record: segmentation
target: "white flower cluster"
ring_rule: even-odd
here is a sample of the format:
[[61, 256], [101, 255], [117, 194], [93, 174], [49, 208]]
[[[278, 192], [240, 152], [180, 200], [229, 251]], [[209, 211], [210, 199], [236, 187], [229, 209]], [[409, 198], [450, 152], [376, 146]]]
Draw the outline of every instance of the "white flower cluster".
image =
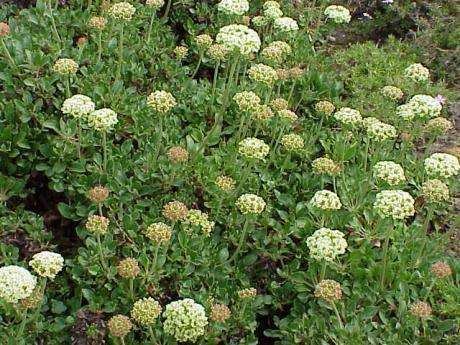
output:
[[270, 86], [274, 84], [278, 78], [277, 72], [271, 67], [267, 65], [259, 63], [250, 67], [247, 73], [249, 77], [252, 81], [256, 82]]
[[395, 127], [377, 120], [378, 121], [374, 121], [367, 126], [366, 125], [366, 130], [369, 137], [374, 140], [378, 142], [381, 142], [386, 140], [393, 139], [397, 136], [397, 132]]
[[400, 117], [406, 120], [411, 120], [417, 117], [421, 119], [434, 118], [439, 116], [442, 109], [442, 105], [439, 101], [432, 97], [428, 95], [416, 95], [411, 98], [409, 102], [405, 104], [398, 107], [397, 112]]
[[164, 5], [165, 1], [163, 0], [146, 0], [146, 5], [156, 11], [157, 10], [161, 8]]
[[384, 96], [394, 101], [397, 101], [401, 100], [404, 96], [404, 95], [403, 91], [399, 88], [391, 85], [389, 85], [382, 88], [381, 91], [383, 95]]
[[101, 108], [103, 109], [96, 110], [89, 114], [88, 118], [88, 122], [91, 127], [95, 130], [100, 131], [109, 131], [114, 125], [118, 123], [117, 114], [113, 110], [106, 108]]
[[237, 200], [235, 204], [242, 214], [259, 214], [263, 212], [266, 206], [266, 204], [262, 197], [252, 194], [242, 194]]
[[261, 43], [260, 39], [256, 31], [253, 30], [244, 25], [236, 24], [226, 26], [222, 27], [216, 37], [216, 42], [225, 46], [228, 50], [232, 52], [236, 52], [246, 56], [252, 53], [256, 53], [259, 51]]
[[249, 9], [249, 2], [246, 0], [220, 0], [222, 1], [217, 4], [218, 11], [228, 15], [242, 15], [248, 11]]
[[236, 93], [233, 99], [236, 103], [237, 104], [239, 109], [243, 111], [250, 111], [256, 109], [260, 104], [261, 100], [259, 96], [253, 92], [251, 91], [241, 91], [243, 92]]
[[292, 123], [298, 120], [298, 117], [296, 113], [288, 109], [285, 109], [278, 111], [278, 116], [283, 120], [289, 123]]
[[296, 134], [286, 134], [288, 135], [284, 135], [281, 139], [281, 143], [286, 150], [289, 151], [294, 151], [302, 149], [304, 146], [304, 141], [302, 137]]
[[355, 126], [360, 124], [362, 120], [362, 116], [358, 110], [346, 107], [342, 107], [344, 108], [340, 108], [334, 115], [334, 118], [342, 124], [344, 125], [348, 125]]
[[278, 2], [274, 1], [266, 1], [263, 5], [263, 16], [269, 20], [274, 20], [283, 16], [283, 13]]
[[134, 6], [127, 2], [120, 2], [112, 5], [108, 12], [111, 17], [115, 19], [127, 21], [130, 21], [136, 10]]
[[274, 28], [275, 30], [279, 30], [281, 32], [288, 33], [298, 31], [299, 28], [297, 22], [293, 19], [289, 17], [281, 17], [274, 20]]
[[166, 333], [174, 337], [177, 342], [195, 342], [200, 336], [204, 335], [208, 320], [203, 306], [191, 299], [187, 298], [182, 300], [172, 302], [167, 305], [163, 314], [164, 320], [163, 327]]
[[82, 118], [86, 118], [89, 114], [95, 110], [95, 105], [91, 98], [87, 96], [83, 95], [77, 94], [65, 100], [62, 105], [61, 110], [64, 114], [73, 116], [73, 117], [78, 119]]
[[391, 161], [381, 161], [376, 163], [373, 169], [373, 174], [375, 178], [383, 181], [392, 186], [400, 184], [406, 181], [404, 170], [400, 165]]
[[407, 67], [404, 72], [404, 75], [408, 78], [414, 81], [419, 82], [423, 82], [428, 81], [430, 77], [430, 73], [428, 69], [418, 62]]
[[274, 64], [281, 64], [288, 55], [292, 53], [292, 48], [288, 43], [281, 41], [274, 41], [262, 50], [261, 53], [262, 58]]
[[400, 190], [383, 190], [376, 195], [376, 199], [373, 206], [376, 211], [381, 217], [386, 218], [392, 218], [395, 220], [402, 220], [415, 214], [414, 200], [410, 194], [404, 191]]
[[0, 268], [0, 298], [4, 300], [8, 303], [14, 304], [21, 300], [26, 298], [30, 296], [33, 292], [36, 286], [37, 282], [36, 277], [31, 274], [27, 269], [17, 266], [11, 265], [9, 266], [5, 266]]
[[337, 230], [332, 230], [328, 228], [322, 228], [316, 231], [315, 231], [313, 235], [307, 238], [306, 243], [309, 249], [311, 257], [317, 260], [333, 261], [338, 255], [344, 254], [348, 245], [346, 241], [342, 232]]
[[242, 155], [248, 158], [261, 159], [265, 158], [269, 152], [269, 146], [262, 140], [255, 138], [250, 137], [242, 140], [238, 145], [238, 152]]
[[30, 260], [29, 264], [39, 276], [54, 279], [57, 274], [61, 271], [64, 265], [64, 259], [60, 254], [48, 251], [43, 251], [32, 256], [32, 260]]
[[421, 187], [421, 192], [423, 196], [428, 203], [440, 203], [449, 201], [450, 197], [449, 187], [443, 182], [437, 179], [431, 179], [423, 183]]
[[333, 192], [326, 190], [322, 190], [316, 192], [310, 201], [310, 205], [315, 208], [327, 211], [332, 210], [338, 210], [343, 206], [338, 196]]
[[185, 230], [191, 234], [191, 227], [195, 226], [200, 227], [202, 231], [205, 236], [209, 236], [213, 229], [215, 224], [214, 222], [209, 220], [209, 215], [197, 209], [192, 209], [188, 211], [185, 221], [184, 219], [184, 224], [190, 226]]
[[168, 112], [178, 104], [172, 94], [166, 91], [161, 90], [152, 92], [147, 99], [147, 104], [156, 111], [160, 113], [164, 114]]
[[424, 164], [425, 170], [427, 174], [431, 177], [435, 177], [445, 179], [447, 179], [458, 174], [460, 170], [460, 166], [458, 158], [452, 155], [444, 153], [434, 153], [429, 157], [425, 159]]
[[334, 22], [339, 24], [344, 23], [349, 23], [351, 19], [350, 11], [346, 8], [342, 6], [336, 5], [333, 5], [329, 6], [325, 9], [324, 14], [326, 17]]

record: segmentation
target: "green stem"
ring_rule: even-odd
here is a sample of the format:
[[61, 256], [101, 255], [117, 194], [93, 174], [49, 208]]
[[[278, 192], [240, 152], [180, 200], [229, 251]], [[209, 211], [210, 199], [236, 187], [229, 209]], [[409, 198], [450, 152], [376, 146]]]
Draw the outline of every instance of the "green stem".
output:
[[121, 345], [125, 345], [124, 337], [120, 337], [120, 339], [119, 337]]
[[135, 300], [134, 289], [134, 278], [130, 278], [129, 281], [129, 291], [131, 300], [133, 301]]
[[56, 24], [54, 19], [53, 12], [51, 4], [51, 0], [47, 1], [49, 10], [49, 12], [51, 20], [53, 35], [54, 33], [55, 37], [59, 43], [61, 43], [61, 39], [59, 34], [57, 30]]
[[367, 169], [367, 165], [369, 150], [370, 140], [368, 136], [366, 136], [365, 143], [364, 160], [364, 171], [368, 170]]
[[[431, 218], [433, 217], [434, 211], [430, 206], [428, 209], [426, 218], [423, 227], [425, 237], [426, 236], [428, 232]], [[427, 240], [428, 239], [424, 238], [421, 245], [416, 258], [415, 263], [415, 267], [418, 267], [420, 263], [421, 258], [422, 258], [427, 241]]]
[[212, 102], [210, 103], [214, 104], [214, 98], [217, 82], [218, 78], [218, 74], [220, 65], [219, 61], [218, 61], [215, 66], [214, 71], [213, 79], [212, 90]]
[[151, 16], [148, 30], [147, 39], [147, 46], [150, 42], [151, 34], [154, 20], [156, 15], [156, 11], [153, 11]]
[[100, 258], [101, 264], [104, 270], [107, 270], [107, 267], [104, 258], [102, 245], [101, 241], [100, 236], [98, 233], [96, 237], [97, 240], [99, 256]]
[[386, 230], [386, 235], [383, 250], [383, 264], [381, 277], [380, 281], [381, 289], [383, 289], [385, 285], [386, 271], [387, 267], [388, 255], [389, 241], [391, 233], [392, 229], [394, 228], [390, 228]]
[[3, 37], [0, 37], [1, 44], [5, 54], [12, 65], [14, 66], [16, 65], [11, 55], [10, 54], [8, 49], [4, 41]]
[[102, 137], [103, 155], [103, 171], [105, 175], [107, 172], [107, 134], [104, 130], [102, 133]]
[[125, 25], [121, 24], [121, 29], [119, 38], [118, 53], [118, 62], [116, 80], [117, 80], [121, 77], [121, 73], [123, 61], [123, 54], [124, 34], [124, 26]]
[[191, 76], [192, 80], [196, 75], [201, 65], [201, 63], [203, 58], [204, 52], [200, 52], [198, 62], [195, 69], [192, 74]]
[[81, 156], [81, 142], [82, 132], [79, 118], [77, 121], [77, 141], [76, 139], [77, 151], [78, 157], [80, 160]]
[[22, 340], [22, 336], [24, 332], [26, 324], [27, 324], [27, 310], [24, 310], [21, 315], [21, 320], [22, 318], [17, 334], [15, 335], [16, 339]]
[[233, 262], [237, 257], [246, 239], [248, 230], [249, 228], [249, 217], [246, 216], [239, 242], [237, 247], [234, 253], [228, 262], [229, 264]]
[[432, 290], [436, 282], [436, 281], [434, 278], [428, 289], [427, 290], [426, 297], [425, 295], [424, 301], [426, 301], [429, 297]]
[[344, 326], [340, 315], [336, 305], [334, 301], [331, 303], [334, 311], [339, 322], [340, 328], [343, 328]]
[[168, 18], [166, 17], [168, 17], [171, 6], [172, 0], [168, 0], [166, 8], [164, 14], [162, 18], [164, 20]]
[[327, 265], [327, 261], [324, 260], [322, 264], [320, 276], [319, 282], [320, 282], [324, 279], [326, 271]]
[[71, 97], [70, 84], [70, 76], [65, 76], [65, 80], [66, 96], [67, 98]]
[[98, 35], [98, 62], [102, 61], [101, 60], [102, 54], [102, 30], [99, 30]]

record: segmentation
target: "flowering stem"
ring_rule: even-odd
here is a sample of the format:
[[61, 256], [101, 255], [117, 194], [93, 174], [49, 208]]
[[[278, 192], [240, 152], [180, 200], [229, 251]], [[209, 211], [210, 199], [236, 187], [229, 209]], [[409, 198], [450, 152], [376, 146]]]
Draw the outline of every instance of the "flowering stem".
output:
[[61, 43], [61, 39], [59, 33], [58, 33], [54, 18], [51, 5], [51, 1], [49, 0], [47, 2], [49, 10], [49, 12], [51, 20], [53, 34], [55, 35], [58, 42]]
[[320, 283], [323, 279], [324, 279], [326, 271], [327, 266], [327, 262], [324, 260], [322, 264], [319, 280]]
[[339, 322], [340, 328], [344, 328], [342, 320], [336, 305], [334, 301], [331, 302], [331, 303], [334, 311]]
[[204, 53], [202, 50], [199, 55], [198, 63], [197, 64], [194, 71], [193, 70], [193, 74], [191, 76], [192, 80], [195, 77], [199, 69], [200, 68]]
[[365, 141], [364, 162], [364, 171], [368, 170], [367, 169], [367, 165], [369, 150], [370, 141], [368, 136], [367, 135]]
[[[424, 235], [426, 235], [428, 233], [430, 221], [433, 216], [434, 212], [434, 211], [431, 207], [429, 208], [428, 209], [427, 214], [423, 227]], [[415, 261], [415, 267], [418, 267], [419, 264], [425, 248], [426, 243], [426, 239], [425, 241], [423, 241], [420, 247], [417, 257]]]
[[78, 118], [77, 122], [76, 127], [77, 125], [77, 138], [76, 142], [78, 158], [80, 159], [81, 157], [81, 139], [82, 133], [81, 128], [80, 121]]
[[99, 30], [98, 37], [98, 62], [100, 62], [102, 54], [102, 30]]
[[235, 73], [235, 71], [239, 61], [239, 59], [240, 58], [236, 57], [233, 63], [230, 68], [229, 76], [226, 84], [225, 87], [223, 96], [223, 100], [222, 104], [223, 104], [222, 108], [222, 112], [223, 114], [226, 110], [228, 100], [228, 96], [229, 90], [233, 83], [233, 77]]
[[15, 335], [16, 339], [22, 339], [22, 336], [24, 332], [25, 327], [27, 323], [27, 310], [24, 310], [21, 314], [21, 321], [17, 334]]
[[166, 8], [164, 14], [162, 18], [163, 20], [167, 19], [171, 6], [171, 4], [172, 0], [168, 0]]
[[154, 20], [156, 15], [156, 11], [152, 11], [152, 15], [151, 16], [148, 30], [147, 39], [147, 46], [150, 42], [151, 34]]
[[104, 270], [107, 270], [107, 267], [105, 263], [103, 252], [100, 236], [101, 235], [97, 234], [96, 239], [97, 239], [98, 249], [99, 254], [100, 258], [101, 264]]
[[291, 97], [292, 99], [293, 94], [296, 84], [296, 80], [295, 80], [292, 85], [290, 89], [289, 95], [288, 98], [288, 103], [292, 102], [291, 101]]
[[249, 222], [250, 224], [249, 217], [246, 216], [241, 235], [240, 240], [236, 249], [234, 253], [228, 262], [229, 264], [233, 262], [237, 257], [246, 239], [247, 234], [249, 227]]
[[220, 65], [219, 61], [218, 61], [215, 66], [214, 71], [213, 79], [212, 92], [212, 105], [214, 102], [214, 98], [217, 82], [218, 78], [218, 74]]
[[426, 297], [425, 295], [424, 301], [426, 301], [429, 297], [434, 286], [436, 282], [436, 279], [435, 281], [434, 279], [427, 290]]
[[3, 37], [0, 37], [1, 44], [5, 54], [12, 65], [15, 66], [15, 63], [11, 55], [10, 54], [8, 49], [4, 41]]
[[385, 280], [387, 265], [388, 258], [388, 254], [389, 240], [392, 229], [393, 228], [390, 228], [386, 230], [386, 235], [383, 250], [383, 262], [381, 278], [380, 285], [381, 285], [381, 289], [383, 289], [385, 284]]
[[129, 291], [131, 300], [133, 300], [133, 302], [135, 298], [134, 293], [134, 278], [130, 278], [129, 281]]
[[70, 76], [67, 76], [65, 79], [66, 95], [67, 98], [71, 97], [70, 86]]
[[103, 131], [102, 133], [102, 137], [103, 155], [103, 171], [105, 175], [107, 172], [107, 135], [105, 131]]
[[125, 345], [124, 337], [120, 337], [120, 339], [119, 337], [121, 345]]
[[118, 53], [118, 64], [117, 69], [116, 80], [120, 79], [122, 66], [123, 60], [123, 53], [124, 29], [124, 25], [122, 22], [121, 27], [121, 29], [119, 38]]

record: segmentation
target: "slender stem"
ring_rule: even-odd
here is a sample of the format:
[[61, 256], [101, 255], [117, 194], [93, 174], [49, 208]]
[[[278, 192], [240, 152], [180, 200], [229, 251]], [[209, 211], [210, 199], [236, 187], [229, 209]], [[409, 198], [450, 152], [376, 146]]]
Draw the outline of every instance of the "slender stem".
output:
[[90, 11], [90, 10], [92, 6], [92, 0], [88, 0], [87, 10]]
[[151, 16], [148, 30], [147, 39], [147, 46], [150, 42], [151, 34], [154, 20], [156, 16], [156, 11], [152, 11], [152, 15]]
[[121, 27], [121, 29], [119, 38], [118, 53], [118, 62], [116, 80], [117, 80], [121, 77], [121, 73], [123, 60], [123, 53], [124, 29], [124, 25], [122, 22]]
[[367, 165], [369, 150], [370, 140], [368, 136], [366, 136], [365, 141], [364, 161], [364, 171], [368, 170], [367, 169]]
[[322, 264], [321, 270], [320, 277], [319, 281], [321, 282], [324, 279], [326, 271], [327, 266], [327, 262], [325, 259]]
[[97, 234], [96, 239], [97, 239], [98, 249], [100, 259], [102, 267], [106, 270], [107, 270], [107, 267], [104, 258], [102, 245], [101, 241], [100, 236], [101, 235]]
[[212, 89], [212, 105], [214, 102], [214, 98], [217, 82], [218, 78], [218, 74], [220, 65], [219, 61], [217, 61], [214, 70], [213, 80]]
[[0, 37], [1, 44], [5, 54], [12, 65], [14, 66], [16, 65], [14, 61], [14, 60], [10, 54], [8, 49], [4, 41], [3, 37]]
[[99, 30], [98, 35], [98, 62], [102, 61], [101, 60], [102, 54], [102, 30]]
[[81, 141], [82, 133], [81, 128], [80, 121], [78, 118], [77, 123], [77, 141], [76, 139], [77, 151], [78, 157], [80, 160], [81, 156]]
[[61, 43], [61, 39], [59, 34], [57, 30], [56, 24], [54, 19], [53, 12], [51, 4], [51, 0], [48, 0], [47, 2], [49, 10], [50, 17], [51, 19], [52, 28], [53, 34], [57, 37], [55, 37], [59, 43]]
[[430, 285], [428, 289], [427, 290], [426, 297], [425, 295], [424, 301], [426, 301], [429, 297], [432, 290], [436, 282], [436, 281], [434, 278]]
[[381, 289], [383, 289], [385, 284], [386, 271], [387, 267], [388, 255], [389, 239], [393, 228], [389, 229], [386, 230], [386, 235], [383, 250], [383, 262], [381, 278]]
[[103, 171], [105, 175], [107, 172], [107, 134], [104, 130], [102, 133], [102, 137], [103, 155]]
[[134, 293], [134, 278], [130, 278], [129, 281], [129, 291], [131, 300], [133, 300], [133, 302], [135, 298]]
[[98, 205], [99, 215], [102, 216], [103, 215], [102, 204], [103, 203], [99, 203]]
[[27, 319], [28, 312], [27, 314], [27, 310], [24, 310], [21, 314], [21, 322], [18, 331], [16, 335], [16, 339], [18, 339], [22, 340], [22, 336], [24, 332], [25, 327], [27, 323], [28, 317]]
[[172, 0], [168, 0], [166, 8], [164, 14], [162, 18], [164, 20], [168, 18], [166, 17], [168, 17], [171, 6]]
[[125, 345], [124, 337], [120, 337], [119, 340], [120, 338], [121, 345]]
[[228, 263], [232, 263], [237, 257], [246, 239], [250, 221], [249, 222], [249, 217], [245, 217], [245, 221], [243, 227], [241, 235], [240, 240], [236, 249], [234, 253], [230, 259], [229, 259]]
[[203, 58], [204, 52], [202, 52], [204, 51], [200, 52], [198, 62], [195, 69], [192, 74], [191, 76], [192, 80], [196, 75], [201, 65], [201, 64]]
[[148, 328], [149, 333], [150, 337], [150, 341], [151, 340], [153, 344], [157, 344], [156, 340], [155, 341], [155, 337], [156, 339], [155, 334], [152, 326], [150, 325]]
[[65, 76], [65, 84], [66, 92], [66, 96], [68, 99], [71, 95], [70, 86], [70, 76]]
[[344, 326], [340, 315], [336, 305], [334, 301], [332, 302], [331, 302], [333, 309], [339, 322], [340, 328], [343, 328]]
[[[429, 230], [430, 221], [433, 217], [434, 211], [432, 207], [429, 207], [427, 211], [427, 215], [423, 225], [424, 235], [426, 236]], [[424, 238], [421, 245], [416, 258], [415, 263], [415, 267], [418, 267], [422, 258], [427, 241], [427, 238]]]

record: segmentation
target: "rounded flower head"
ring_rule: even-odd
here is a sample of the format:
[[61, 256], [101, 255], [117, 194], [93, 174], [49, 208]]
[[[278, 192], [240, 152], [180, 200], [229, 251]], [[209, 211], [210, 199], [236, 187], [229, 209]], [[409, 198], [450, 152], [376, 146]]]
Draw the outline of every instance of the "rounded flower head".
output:
[[109, 195], [109, 189], [103, 186], [96, 186], [92, 188], [91, 188], [88, 193], [88, 199], [94, 203], [97, 204], [103, 203], [108, 197]]
[[376, 121], [372, 123], [371, 123], [366, 127], [367, 135], [372, 139], [378, 142], [380, 142], [396, 138], [397, 134], [396, 128], [392, 125], [386, 124], [380, 121]]
[[264, 159], [269, 152], [269, 146], [262, 140], [255, 138], [250, 137], [242, 140], [238, 145], [238, 152], [242, 155], [247, 158], [260, 159]]
[[129, 317], [122, 315], [115, 315], [108, 321], [107, 326], [111, 335], [115, 337], [124, 338], [131, 330], [133, 326], [129, 318]]
[[257, 296], [257, 290], [254, 288], [244, 288], [246, 289], [239, 290], [238, 293], [238, 297], [242, 299], [248, 299], [253, 298]]
[[87, 117], [89, 114], [95, 110], [95, 105], [93, 101], [89, 97], [82, 95], [74, 95], [64, 101], [61, 110], [64, 114], [73, 116], [73, 117], [78, 119]]
[[171, 93], [164, 91], [154, 91], [148, 96], [147, 100], [147, 104], [151, 107], [156, 111], [160, 113], [164, 114], [168, 112], [173, 108], [175, 107], [177, 103], [175, 99], [172, 95]]
[[42, 300], [43, 302], [44, 293], [39, 285], [36, 285], [31, 295], [19, 301], [21, 307], [25, 309], [34, 309], [41, 306]]
[[255, 120], [260, 121], [266, 121], [273, 117], [274, 115], [273, 111], [272, 110], [269, 106], [265, 105], [260, 105], [254, 109], [251, 113], [251, 117]]
[[251, 80], [258, 83], [264, 84], [268, 86], [272, 85], [277, 81], [278, 77], [276, 71], [276, 70], [269, 66], [262, 64], [257, 64], [252, 66], [251, 66], [248, 71], [248, 75]]
[[117, 114], [112, 110], [108, 108], [102, 108], [91, 112], [88, 116], [88, 123], [94, 130], [104, 132], [110, 131], [112, 127], [118, 123]]
[[333, 22], [338, 24], [345, 23], [349, 23], [351, 19], [351, 17], [350, 13], [348, 9], [342, 6], [336, 5], [333, 5], [329, 6], [325, 9], [324, 14], [328, 19], [333, 21]]
[[215, 223], [209, 220], [209, 215], [197, 209], [189, 210], [185, 219], [183, 223], [189, 227], [184, 230], [191, 235], [192, 231], [192, 227], [197, 226], [195, 227], [200, 227], [202, 231], [205, 236], [209, 236], [214, 227]]
[[430, 73], [428, 69], [421, 64], [419, 63], [415, 63], [406, 68], [404, 72], [405, 77], [417, 82], [424, 82], [428, 81], [430, 77]]
[[223, 13], [227, 15], [237, 15], [239, 16], [245, 14], [249, 9], [249, 2], [246, 0], [222, 0], [217, 4], [218, 10], [218, 11]]
[[441, 279], [449, 276], [452, 275], [452, 270], [448, 264], [444, 262], [440, 261], [438, 261], [431, 266], [430, 270], [432, 273], [432, 274]]
[[316, 159], [312, 162], [313, 172], [318, 175], [323, 174], [333, 176], [338, 174], [341, 170], [341, 168], [339, 164], [335, 162], [331, 159], [327, 157], [321, 157]]
[[227, 305], [223, 304], [213, 304], [211, 307], [211, 312], [210, 319], [213, 321], [222, 323], [229, 319], [231, 315], [231, 312]]
[[360, 124], [362, 120], [362, 117], [359, 111], [351, 108], [345, 107], [344, 107], [340, 109], [334, 114], [334, 118], [342, 124], [345, 125], [356, 126]]
[[228, 56], [230, 51], [228, 47], [223, 44], [219, 44], [215, 43], [217, 44], [213, 44], [207, 49], [207, 54], [211, 60], [216, 61], [224, 61], [226, 60]]
[[154, 324], [161, 313], [162, 309], [158, 301], [157, 301], [152, 298], [144, 298], [135, 302], [131, 311], [131, 316], [135, 321], [141, 325], [146, 326]]
[[269, 19], [263, 16], [254, 16], [251, 21], [254, 26], [259, 28], [263, 27], [267, 25], [269, 21], [267, 20]]
[[278, 111], [278, 115], [280, 118], [288, 123], [292, 123], [298, 120], [298, 116], [292, 111], [288, 109], [285, 109]]
[[281, 64], [285, 59], [288, 55], [292, 53], [292, 48], [288, 43], [281, 41], [274, 41], [262, 50], [261, 53], [262, 58], [274, 64]]
[[191, 299], [186, 299], [172, 302], [167, 305], [163, 314], [165, 318], [163, 325], [164, 331], [168, 334], [174, 337], [177, 342], [195, 342], [200, 336], [204, 335], [208, 320], [205, 313], [204, 307]]
[[133, 258], [127, 258], [122, 260], [121, 260], [117, 266], [117, 271], [120, 276], [124, 278], [133, 278], [137, 276], [140, 272], [140, 270], [139, 265], [137, 260]]
[[146, 237], [150, 239], [152, 241], [157, 244], [161, 244], [170, 241], [172, 234], [172, 228], [168, 225], [162, 222], [158, 222], [152, 224], [148, 226], [144, 233]]
[[231, 52], [236, 52], [246, 56], [252, 53], [257, 53], [260, 48], [261, 42], [257, 32], [251, 29], [246, 26], [237, 24], [234, 24], [222, 27], [216, 37], [216, 42], [223, 45]]
[[0, 37], [2, 37], [6, 36], [10, 33], [10, 29], [8, 23], [4, 22], [0, 22]]
[[414, 108], [415, 108], [412, 103], [407, 103], [399, 106], [397, 108], [396, 112], [397, 116], [406, 121], [410, 121], [414, 119], [416, 114]]
[[304, 146], [304, 141], [302, 137], [296, 134], [286, 134], [288, 135], [284, 135], [281, 139], [281, 143], [286, 150], [289, 151], [296, 151], [302, 149]]
[[258, 107], [259, 107], [261, 100], [259, 96], [253, 92], [251, 91], [245, 91], [237, 93], [236, 93], [233, 99], [241, 111], [250, 111], [254, 110]]
[[88, 22], [88, 26], [91, 28], [99, 30], [103, 30], [105, 28], [107, 21], [104, 17], [96, 16], [92, 16]]
[[266, 204], [262, 197], [252, 194], [242, 194], [237, 200], [235, 204], [242, 214], [259, 214], [263, 212], [266, 206]]
[[426, 202], [431, 203], [439, 203], [448, 202], [450, 199], [450, 195], [448, 186], [443, 182], [437, 179], [433, 179], [427, 181], [422, 184], [421, 189], [421, 193], [426, 201]]
[[183, 163], [187, 161], [189, 156], [187, 150], [182, 147], [178, 146], [170, 148], [167, 152], [167, 155], [169, 159], [172, 163]]
[[89, 216], [85, 225], [87, 231], [96, 235], [103, 235], [107, 232], [109, 223], [109, 221], [106, 217], [97, 215], [92, 215], [90, 216]]
[[432, 314], [432, 310], [431, 306], [427, 303], [422, 301], [417, 301], [410, 305], [410, 306], [409, 310], [412, 315], [418, 317], [422, 319], [428, 318]]
[[342, 297], [342, 291], [340, 283], [329, 279], [325, 279], [320, 281], [318, 285], [316, 285], [315, 289], [314, 294], [316, 298], [322, 299], [330, 303], [340, 300]]
[[310, 256], [316, 260], [320, 260], [333, 261], [337, 256], [345, 253], [347, 246], [347, 242], [344, 238], [344, 234], [337, 230], [333, 230], [326, 228], [322, 228], [316, 231], [315, 231], [313, 235], [307, 238], [306, 243], [310, 251]]
[[235, 187], [236, 183], [234, 179], [228, 176], [222, 175], [220, 176], [218, 176], [215, 182], [219, 189], [220, 189], [226, 192], [229, 192], [235, 189]]
[[2, 299], [9, 303], [15, 304], [20, 300], [24, 299], [30, 296], [36, 287], [37, 281], [36, 277], [31, 274], [27, 269], [17, 266], [12, 265], [8, 266], [0, 267], [0, 299]]
[[373, 206], [377, 213], [383, 218], [391, 218], [395, 220], [402, 220], [415, 214], [414, 200], [410, 194], [404, 191], [400, 190], [383, 190], [376, 195], [376, 199]]
[[109, 10], [108, 9], [108, 14], [113, 18], [118, 20], [129, 21], [131, 20], [136, 10], [134, 6], [127, 2], [120, 2], [113, 4]]
[[270, 8], [279, 8], [282, 6], [276, 1], [265, 1], [263, 4], [263, 10], [266, 10]]
[[289, 78], [293, 79], [297, 79], [301, 77], [304, 73], [306, 71], [302, 68], [298, 66], [297, 66], [289, 69], [288, 72]]
[[274, 110], [278, 112], [282, 110], [286, 110], [289, 106], [288, 101], [283, 98], [277, 98], [273, 100], [270, 103], [271, 108]]
[[188, 211], [188, 210], [187, 206], [183, 203], [179, 201], [174, 201], [167, 203], [163, 208], [163, 212], [162, 212], [164, 217], [174, 222], [185, 219], [187, 215]]
[[155, 11], [159, 10], [160, 8], [164, 6], [165, 2], [164, 0], [146, 0], [146, 6], [147, 6], [151, 8]]
[[333, 192], [326, 190], [322, 190], [316, 192], [313, 197], [310, 201], [310, 205], [318, 209], [327, 211], [334, 210], [338, 210], [343, 206], [338, 196]]
[[442, 105], [439, 101], [432, 97], [428, 95], [414, 95], [410, 100], [408, 109], [413, 112], [413, 116], [423, 119], [438, 117], [441, 113]]
[[458, 174], [460, 170], [460, 166], [458, 158], [452, 155], [444, 153], [434, 153], [429, 157], [425, 159], [424, 164], [425, 170], [427, 174], [431, 177], [435, 177], [443, 179], [447, 179], [454, 176]]
[[376, 179], [383, 181], [388, 184], [392, 186], [398, 185], [406, 181], [406, 180], [403, 168], [398, 164], [391, 161], [381, 161], [376, 163], [373, 169], [373, 174]]
[[202, 34], [195, 37], [195, 42], [198, 48], [202, 50], [206, 50], [207, 49], [212, 45], [213, 41], [212, 37], [207, 34]]
[[281, 18], [283, 15], [283, 13], [279, 6], [267, 6], [267, 7], [263, 9], [263, 14], [265, 18], [272, 21], [276, 19]]
[[299, 28], [297, 22], [293, 19], [289, 17], [279, 17], [281, 18], [276, 18], [274, 21], [274, 29], [279, 31], [281, 32], [288, 33], [298, 31]]
[[63, 75], [68, 75], [75, 74], [77, 71], [79, 66], [78, 65], [73, 59], [63, 58], [61, 58], [56, 61], [53, 67], [53, 70], [57, 73]]
[[335, 111], [335, 107], [331, 102], [323, 100], [324, 101], [320, 101], [315, 104], [315, 110], [319, 113], [329, 116]]
[[441, 117], [435, 117], [437, 118], [430, 119], [425, 126], [425, 131], [428, 134], [438, 136], [436, 135], [441, 135], [445, 134], [449, 131], [454, 128], [452, 122], [445, 118]]
[[64, 263], [64, 259], [60, 254], [48, 251], [44, 251], [33, 255], [32, 259], [29, 264], [39, 276], [54, 279], [57, 274], [62, 270]]
[[173, 51], [173, 53], [176, 59], [178, 60], [182, 60], [187, 56], [188, 52], [188, 48], [185, 46], [176, 46]]
[[398, 101], [402, 99], [404, 97], [404, 93], [403, 92], [400, 88], [394, 86], [388, 85], [390, 86], [386, 86], [381, 89], [381, 92], [385, 97], [390, 99], [394, 101]]

